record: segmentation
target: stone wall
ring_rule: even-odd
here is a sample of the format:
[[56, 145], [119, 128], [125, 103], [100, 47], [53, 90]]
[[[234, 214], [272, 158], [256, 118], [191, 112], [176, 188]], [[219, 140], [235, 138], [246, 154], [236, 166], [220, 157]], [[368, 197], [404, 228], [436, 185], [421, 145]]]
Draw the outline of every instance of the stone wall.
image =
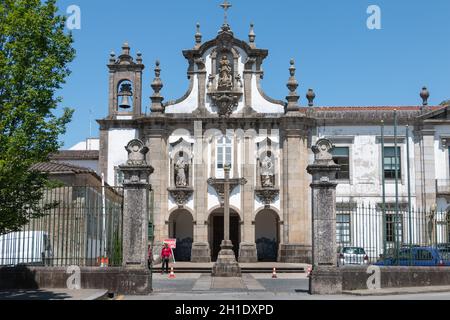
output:
[[[140, 295], [146, 295], [152, 292], [151, 278], [151, 274], [148, 270], [142, 269], [132, 270], [121, 268], [81, 268], [81, 289], [104, 289], [117, 294]], [[0, 268], [0, 290], [17, 289], [38, 289], [67, 288], [67, 281], [70, 275], [66, 273], [67, 269], [63, 267], [16, 267], [6, 268]]]
[[[381, 275], [381, 288], [423, 287], [424, 286], [446, 286], [450, 285], [450, 267], [380, 267]], [[342, 287], [343, 291], [360, 290], [367, 289], [367, 281], [370, 275], [367, 272], [367, 267], [341, 267], [342, 279]]]

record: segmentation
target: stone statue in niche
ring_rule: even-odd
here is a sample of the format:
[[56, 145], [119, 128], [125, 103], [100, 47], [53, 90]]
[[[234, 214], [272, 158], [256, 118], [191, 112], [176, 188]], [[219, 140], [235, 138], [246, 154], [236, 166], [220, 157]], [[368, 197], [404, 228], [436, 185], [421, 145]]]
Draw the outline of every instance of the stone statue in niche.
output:
[[271, 157], [270, 153], [268, 153], [261, 162], [261, 184], [263, 188], [273, 188], [274, 186], [275, 175], [274, 168], [274, 164], [271, 158]]
[[184, 159], [183, 154], [184, 153], [180, 152], [179, 157], [176, 163], [175, 164], [175, 179], [176, 187], [187, 187], [188, 185], [187, 177], [188, 173], [188, 164]]
[[218, 88], [220, 90], [232, 90], [233, 86], [232, 68], [227, 56], [223, 55], [221, 60], [220, 63], [219, 73]]

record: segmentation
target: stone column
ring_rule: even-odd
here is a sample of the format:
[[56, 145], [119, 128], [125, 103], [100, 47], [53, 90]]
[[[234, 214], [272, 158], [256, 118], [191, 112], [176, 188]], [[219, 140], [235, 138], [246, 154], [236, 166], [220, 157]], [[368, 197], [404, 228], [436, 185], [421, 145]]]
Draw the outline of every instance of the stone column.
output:
[[124, 183], [123, 181], [124, 193], [123, 226], [123, 267], [130, 269], [147, 269], [149, 208], [149, 191], [151, 187], [149, 183], [149, 177], [153, 172], [153, 168], [147, 164], [145, 157], [149, 150], [142, 141], [136, 139], [132, 141], [125, 147], [129, 154], [127, 164], [120, 166], [120, 170], [124, 173]]
[[314, 164], [308, 166], [307, 170], [312, 176], [312, 223], [313, 237], [312, 241], [313, 245], [312, 258], [313, 268], [310, 280], [310, 294], [338, 294], [342, 292], [342, 276], [337, 266], [336, 227], [336, 172], [340, 170], [340, 166], [335, 164], [332, 158], [331, 151], [333, 147], [332, 143], [326, 139], [320, 139], [312, 149], [315, 155], [315, 159]]

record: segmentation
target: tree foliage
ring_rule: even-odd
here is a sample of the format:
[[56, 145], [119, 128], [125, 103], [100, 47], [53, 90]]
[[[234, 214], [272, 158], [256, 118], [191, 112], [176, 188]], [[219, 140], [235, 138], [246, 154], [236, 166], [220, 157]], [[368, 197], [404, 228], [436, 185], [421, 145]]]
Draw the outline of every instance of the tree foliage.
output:
[[56, 0], [1, 0], [0, 5], [0, 234], [18, 230], [32, 218], [41, 216], [44, 212], [39, 203], [43, 195], [42, 189], [47, 184], [47, 178], [44, 174], [30, 170], [31, 166], [36, 163], [47, 161], [49, 154], [56, 152], [60, 146], [58, 137], [65, 132], [66, 125], [71, 119], [73, 111], [65, 108], [62, 115], [58, 117], [54, 113], [61, 98], [55, 97], [55, 93], [61, 86], [70, 72], [68, 65], [74, 58], [75, 52], [72, 46], [73, 40], [71, 34], [65, 33], [65, 17], [57, 14]]

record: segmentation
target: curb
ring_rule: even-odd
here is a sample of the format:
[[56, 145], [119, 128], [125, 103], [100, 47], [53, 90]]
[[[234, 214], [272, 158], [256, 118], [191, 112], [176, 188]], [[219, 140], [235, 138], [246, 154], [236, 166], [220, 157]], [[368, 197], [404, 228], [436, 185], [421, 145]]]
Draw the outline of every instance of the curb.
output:
[[383, 296], [411, 294], [416, 294], [439, 293], [450, 293], [450, 287], [447, 286], [443, 288], [435, 287], [437, 288], [419, 288], [421, 287], [414, 288], [402, 289], [395, 291], [385, 291], [385, 289], [378, 290], [356, 291], [343, 291], [342, 293], [343, 295], [364, 296]]
[[103, 290], [105, 291], [100, 291], [90, 296], [83, 299], [81, 300], [102, 300], [108, 297], [108, 290]]

